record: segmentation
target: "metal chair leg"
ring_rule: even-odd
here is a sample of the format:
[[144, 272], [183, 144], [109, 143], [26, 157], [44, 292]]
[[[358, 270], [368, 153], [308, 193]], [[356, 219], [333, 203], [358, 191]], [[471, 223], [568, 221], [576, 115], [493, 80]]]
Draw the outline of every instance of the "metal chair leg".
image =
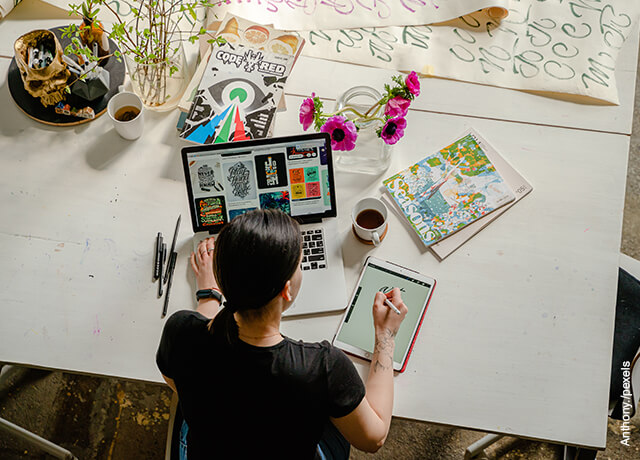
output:
[[19, 426], [0, 418], [0, 427], [37, 446], [54, 457], [66, 460], [78, 460], [70, 451], [66, 450], [51, 442]]
[[[0, 430], [4, 430], [14, 434], [15, 435], [38, 447], [53, 456], [65, 460], [77, 460], [77, 458], [69, 451], [27, 430], [0, 417]], [[15, 366], [2, 363], [0, 363], [0, 378], [6, 378], [17, 369]]]
[[467, 447], [465, 451], [464, 460], [471, 460], [476, 458], [483, 453], [484, 453], [484, 449], [488, 447], [498, 441], [504, 437], [504, 435], [494, 434], [489, 434]]

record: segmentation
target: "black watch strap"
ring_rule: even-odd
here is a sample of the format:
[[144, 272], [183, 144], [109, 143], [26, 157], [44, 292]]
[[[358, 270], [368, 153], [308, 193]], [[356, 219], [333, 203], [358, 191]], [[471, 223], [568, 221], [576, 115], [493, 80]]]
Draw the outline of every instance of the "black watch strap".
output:
[[196, 291], [196, 296], [197, 300], [208, 299], [215, 299], [219, 302], [222, 303], [222, 295], [219, 291], [212, 289], [204, 289]]

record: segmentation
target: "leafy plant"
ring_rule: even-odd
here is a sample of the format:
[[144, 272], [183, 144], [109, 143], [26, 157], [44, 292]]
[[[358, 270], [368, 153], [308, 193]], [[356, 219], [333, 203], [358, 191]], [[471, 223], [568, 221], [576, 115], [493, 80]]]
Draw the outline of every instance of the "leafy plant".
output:
[[[71, 24], [64, 29], [62, 36], [70, 39], [72, 43], [65, 48], [65, 54], [82, 56], [87, 61], [100, 61], [112, 55], [119, 59], [123, 54], [144, 69], [141, 74], [136, 77], [147, 82], [148, 96], [145, 100], [153, 105], [161, 105], [170, 95], [166, 95], [166, 79], [179, 70], [174, 58], [178, 54], [182, 41], [188, 41], [194, 44], [200, 35], [206, 33], [206, 29], [199, 24], [197, 11], [215, 5], [207, 0], [131, 0], [124, 2], [131, 8], [131, 15], [125, 19], [107, 0], [85, 0], [80, 4], [69, 4], [70, 9], [69, 14], [82, 16], [84, 20], [82, 24]], [[92, 52], [83, 42], [82, 38], [88, 28], [96, 29], [105, 33], [118, 45], [119, 49], [103, 57], [94, 56]], [[96, 18], [103, 7], [116, 18], [109, 30]], [[181, 19], [186, 16], [191, 21], [189, 30], [181, 30], [178, 23], [185, 24]], [[210, 39], [208, 43], [219, 42], [223, 39]]]

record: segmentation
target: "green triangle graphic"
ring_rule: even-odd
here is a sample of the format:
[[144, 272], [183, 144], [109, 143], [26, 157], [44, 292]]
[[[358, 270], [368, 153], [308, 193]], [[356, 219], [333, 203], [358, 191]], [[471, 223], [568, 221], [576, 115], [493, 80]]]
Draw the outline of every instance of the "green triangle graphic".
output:
[[233, 121], [233, 115], [235, 112], [235, 105], [229, 113], [229, 115], [225, 121], [224, 125], [221, 130], [219, 134], [213, 143], [219, 143], [228, 142], [231, 131], [231, 125]]

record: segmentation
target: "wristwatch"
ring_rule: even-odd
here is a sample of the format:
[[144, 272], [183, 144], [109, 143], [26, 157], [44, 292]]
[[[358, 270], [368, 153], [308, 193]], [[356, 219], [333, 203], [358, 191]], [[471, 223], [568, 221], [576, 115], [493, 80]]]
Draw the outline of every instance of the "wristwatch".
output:
[[215, 289], [204, 289], [196, 291], [196, 296], [197, 300], [208, 299], [215, 299], [220, 303], [222, 303], [222, 296], [221, 292]]

